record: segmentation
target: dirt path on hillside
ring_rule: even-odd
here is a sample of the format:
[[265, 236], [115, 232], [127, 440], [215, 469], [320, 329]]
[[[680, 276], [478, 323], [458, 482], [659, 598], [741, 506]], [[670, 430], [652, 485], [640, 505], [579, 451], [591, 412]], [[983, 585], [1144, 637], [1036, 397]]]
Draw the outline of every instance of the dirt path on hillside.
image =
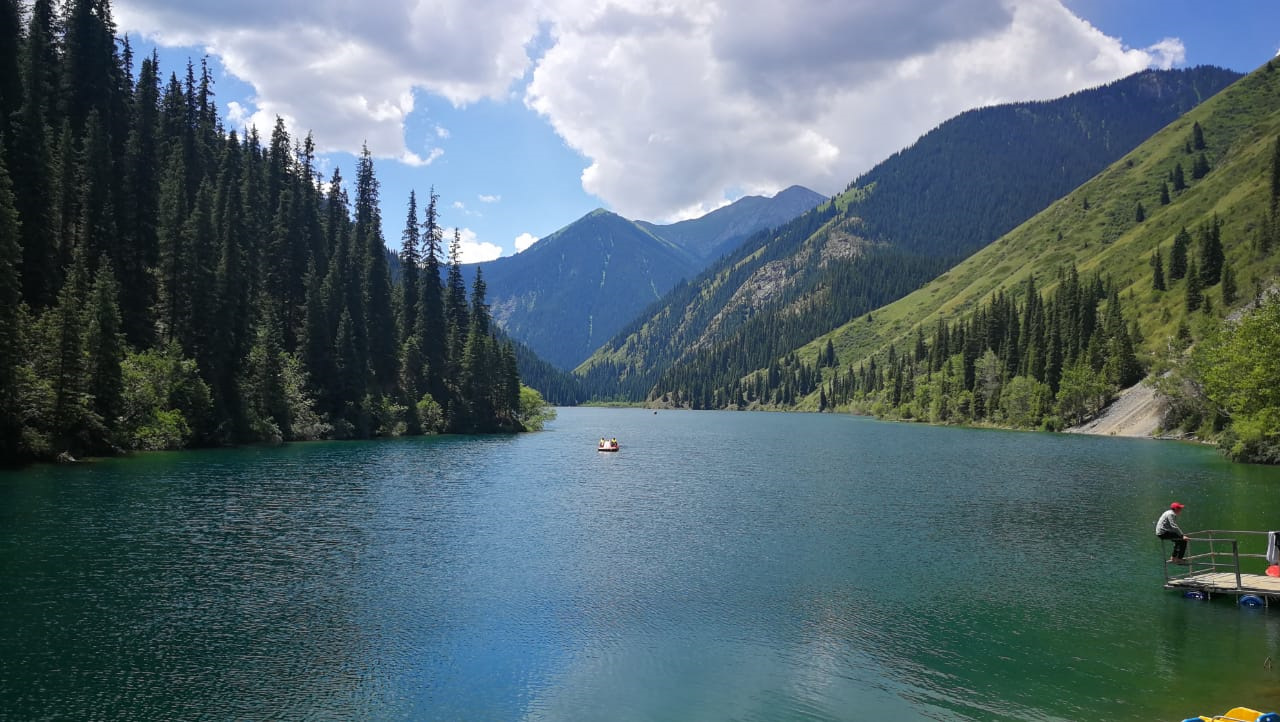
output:
[[1066, 433], [1076, 433], [1133, 437], [1151, 437], [1159, 427], [1165, 409], [1164, 403], [1157, 398], [1154, 389], [1140, 382], [1122, 392], [1118, 398], [1099, 417], [1079, 426], [1067, 429]]

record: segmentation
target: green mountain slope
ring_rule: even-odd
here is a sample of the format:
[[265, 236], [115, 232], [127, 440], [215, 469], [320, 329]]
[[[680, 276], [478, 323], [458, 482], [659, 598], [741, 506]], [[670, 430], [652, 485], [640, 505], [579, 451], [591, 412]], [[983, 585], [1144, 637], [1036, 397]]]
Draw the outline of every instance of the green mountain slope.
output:
[[[1251, 301], [1274, 283], [1280, 268], [1274, 215], [1277, 196], [1277, 145], [1280, 134], [1280, 69], [1269, 63], [1190, 112], [1025, 223], [917, 291], [800, 348], [792, 355], [798, 364], [818, 365], [831, 347], [847, 377], [865, 372], [872, 359], [885, 374], [887, 364], [911, 369], [896, 383], [920, 384], [921, 373], [940, 374], [917, 364], [920, 349], [928, 357], [941, 323], [951, 330], [972, 328], [976, 318], [996, 325], [1005, 308], [1027, 319], [1026, 286], [1029, 278], [1049, 302], [1064, 306], [1057, 293], [1076, 268], [1085, 285], [1103, 290], [1095, 312], [1100, 320], [1117, 308], [1142, 358], [1158, 361], [1214, 327], [1227, 312]], [[1188, 302], [1188, 286], [1200, 279], [1209, 237], [1219, 240], [1224, 253], [1224, 275], [1235, 283], [1204, 280], [1199, 304]], [[1171, 269], [1174, 241], [1184, 228], [1191, 241], [1185, 278], [1166, 277], [1166, 290], [1155, 290], [1154, 260], [1158, 252], [1162, 269]], [[906, 395], [894, 403], [880, 388], [852, 394], [860, 408], [931, 418], [928, 407], [905, 408]], [[993, 377], [988, 391], [975, 390], [972, 378], [961, 379], [949, 393], [999, 395], [1020, 371], [1016, 364]], [[960, 368], [989, 351], [1004, 359], [1008, 344], [976, 340], [953, 359]], [[833, 370], [824, 372], [829, 383], [813, 391], [799, 406], [816, 409], [830, 395]], [[1002, 421], [1003, 407], [986, 408], [977, 418]], [[1106, 350], [1100, 350], [1091, 372], [1102, 374], [1096, 363], [1106, 363]], [[1062, 408], [1060, 392], [1050, 408], [1039, 419]], [[1205, 163], [1208, 171], [1197, 179], [1191, 169]], [[1187, 188], [1175, 191], [1176, 175], [1184, 177]], [[1115, 387], [1098, 391], [1102, 401]]]
[[1046, 207], [1158, 130], [1239, 78], [1239, 73], [1208, 66], [1188, 69], [1141, 72], [1112, 83], [1047, 102], [1012, 104], [976, 109], [953, 118], [857, 179], [849, 189], [865, 191], [854, 195], [848, 214], [865, 220], [863, 232], [868, 238], [893, 242], [901, 248], [937, 255], [967, 256]]
[[[591, 395], [635, 400], [679, 397], [696, 406], [729, 404], [727, 384], [785, 352], [919, 286], [976, 246], [995, 238], [1086, 179], [1237, 75], [1214, 67], [1182, 71], [1148, 72], [1051, 102], [1015, 104], [966, 113], [941, 125], [912, 146], [878, 165], [832, 203], [825, 204], [770, 233], [758, 234], [623, 330], [577, 369]], [[920, 219], [912, 224], [900, 222], [905, 214]]]

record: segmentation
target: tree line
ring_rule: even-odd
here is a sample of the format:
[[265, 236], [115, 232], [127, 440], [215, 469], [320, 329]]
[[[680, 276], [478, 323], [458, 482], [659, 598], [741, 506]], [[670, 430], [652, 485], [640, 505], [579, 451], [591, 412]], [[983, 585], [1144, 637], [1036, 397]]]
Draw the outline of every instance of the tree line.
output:
[[1056, 293], [1047, 300], [1037, 288], [1034, 278], [1025, 282], [1019, 295], [1001, 291], [963, 320], [939, 322], [930, 333], [919, 327], [913, 347], [901, 350], [891, 345], [885, 353], [851, 367], [837, 368], [820, 391], [820, 407], [844, 406], [888, 416], [954, 423], [991, 422], [1013, 426], [1057, 428], [1082, 422], [1108, 403], [1116, 391], [1140, 381], [1145, 372], [1135, 353], [1137, 326], [1126, 324], [1119, 293], [1101, 278], [1081, 279], [1073, 266], [1061, 272]]
[[456, 229], [446, 259], [433, 190], [420, 219], [415, 196], [409, 196], [398, 283], [390, 277], [374, 165], [367, 148], [357, 160], [352, 199], [339, 169], [321, 179], [312, 138], [292, 139], [279, 119], [265, 143], [254, 128], [242, 134], [223, 126], [206, 62], [164, 79], [155, 54], [136, 61], [127, 37], [117, 41], [108, 0], [35, 1], [25, 11], [17, 0], [0, 1], [0, 247], [0, 455], [10, 460], [133, 449], [408, 433], [516, 430], [535, 414], [539, 401], [522, 392], [513, 347], [495, 339], [480, 275], [468, 295], [462, 279]]

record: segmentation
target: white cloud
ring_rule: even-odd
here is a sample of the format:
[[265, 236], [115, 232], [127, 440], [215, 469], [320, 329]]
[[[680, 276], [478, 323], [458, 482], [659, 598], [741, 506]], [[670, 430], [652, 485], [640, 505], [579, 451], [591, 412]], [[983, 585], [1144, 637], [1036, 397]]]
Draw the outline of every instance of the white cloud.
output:
[[522, 252], [527, 249], [539, 240], [537, 237], [530, 233], [525, 232], [522, 233], [514, 239], [514, 246], [517, 253]]
[[428, 166], [444, 154], [443, 148], [434, 147], [429, 150], [427, 157], [423, 158], [415, 153], [406, 149], [398, 159], [403, 163], [412, 167], [423, 167]]
[[252, 113], [252, 111], [239, 102], [232, 100], [227, 103], [228, 112], [227, 123], [234, 128], [245, 128], [249, 123]]
[[[531, 4], [496, 0], [447, 0], [356, 3], [349, 0], [197, 3], [166, 0], [118, 0], [114, 7], [118, 29], [150, 36], [162, 44], [203, 46], [255, 90], [252, 105], [232, 108], [233, 119], [265, 129], [283, 116], [296, 134], [312, 130], [321, 150], [357, 151], [365, 141], [374, 155], [420, 166], [440, 158], [439, 147], [420, 157], [405, 145], [404, 120], [414, 109], [414, 89], [433, 93], [461, 106], [486, 98], [502, 104], [521, 78], [528, 78], [523, 102], [544, 116], [566, 143], [589, 159], [581, 184], [625, 216], [661, 221], [698, 214], [723, 204], [731, 192], [769, 193], [796, 182], [829, 194], [947, 118], [976, 105], [1056, 97], [1151, 67], [1171, 67], [1186, 57], [1181, 41], [1170, 37], [1146, 49], [1130, 48], [1072, 14], [1059, 0], [794, 0], [709, 0], [676, 4], [666, 0], [543, 0]], [[450, 131], [436, 124], [435, 137], [448, 139]], [[529, 49], [546, 47], [534, 64]]]
[[[661, 23], [635, 21], [626, 27], [606, 8], [559, 23], [555, 42], [535, 69], [525, 103], [546, 117], [568, 144], [592, 160], [581, 179], [586, 190], [608, 200], [622, 216], [666, 220], [720, 205], [726, 188], [771, 192], [796, 182], [828, 194], [949, 117], [977, 105], [1055, 97], [1122, 77], [1153, 65], [1164, 66], [1182, 59], [1182, 43], [1169, 39], [1148, 50], [1130, 49], [1073, 15], [1056, 0], [921, 0], [828, 2], [804, 0], [780, 5], [772, 0], [739, 0], [671, 12], [680, 16]], [[643, 0], [633, 0], [640, 16], [660, 15]]]
[[478, 195], [478, 200], [484, 203], [495, 203], [501, 201], [501, 196], [499, 195], [483, 194]]
[[465, 204], [460, 201], [455, 201], [450, 205], [453, 209], [465, 211], [466, 209]]
[[479, 241], [475, 232], [468, 228], [458, 229], [460, 244], [459, 242], [460, 258], [463, 263], [474, 263], [494, 260], [501, 256], [502, 251], [501, 247], [491, 243]]
[[296, 120], [290, 130], [301, 135], [312, 130], [320, 151], [341, 150], [358, 153], [363, 142], [376, 157], [407, 158], [403, 126], [406, 116], [414, 110], [413, 89], [421, 88], [461, 106], [485, 98], [504, 99], [512, 83], [525, 74], [530, 62], [525, 45], [538, 31], [538, 17], [533, 5], [502, 0], [455, 0], [369, 3], [346, 0], [276, 0], [267, 3], [245, 0], [205, 3], [164, 0], [120, 0], [112, 6], [119, 31], [139, 33], [164, 45], [198, 46], [219, 57], [229, 72], [253, 86], [256, 111], [250, 123], [269, 130], [277, 116]]

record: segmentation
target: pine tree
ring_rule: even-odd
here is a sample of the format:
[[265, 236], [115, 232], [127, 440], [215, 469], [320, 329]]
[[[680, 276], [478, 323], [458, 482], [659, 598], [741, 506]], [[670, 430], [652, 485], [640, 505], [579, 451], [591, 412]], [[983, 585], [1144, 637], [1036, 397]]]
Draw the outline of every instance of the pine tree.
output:
[[381, 395], [393, 389], [399, 365], [397, 356], [398, 342], [391, 299], [391, 288], [379, 207], [379, 184], [374, 174], [371, 154], [365, 146], [357, 165], [354, 238], [354, 246], [362, 256], [369, 366], [372, 373], [372, 384]]
[[102, 426], [97, 435], [110, 446], [116, 445], [115, 432], [123, 406], [123, 379], [121, 365], [125, 356], [125, 348], [119, 303], [120, 290], [110, 260], [104, 259], [99, 268], [87, 300], [87, 307], [88, 393], [91, 399], [92, 418]]
[[0, 154], [0, 459], [12, 461], [18, 458], [23, 421], [19, 412], [18, 370], [24, 355], [24, 344], [20, 336], [23, 324], [21, 277], [19, 267], [22, 260], [18, 214], [14, 206], [12, 188], [2, 154]]
[[159, 85], [156, 55], [142, 61], [133, 104], [133, 116], [125, 151], [125, 180], [120, 185], [121, 210], [119, 215], [122, 243], [119, 272], [121, 287], [120, 302], [125, 333], [131, 345], [140, 348], [150, 346], [154, 339], [155, 319], [152, 314], [156, 301], [156, 289], [152, 269], [157, 265], [159, 254], [157, 225], [161, 169], [159, 154]]
[[1203, 152], [1199, 153], [1192, 166], [1192, 178], [1197, 180], [1202, 178], [1210, 172], [1210, 167], [1206, 155]]
[[459, 375], [465, 343], [468, 336], [469, 323], [465, 285], [461, 271], [461, 245], [460, 233], [456, 227], [449, 249], [449, 264], [445, 289], [445, 319], [447, 327], [447, 379], [456, 380]]
[[[401, 322], [402, 342], [414, 334], [417, 327], [418, 310], [421, 299], [418, 281], [420, 262], [420, 231], [415, 193], [411, 190], [409, 200], [406, 224], [402, 234], [402, 242], [400, 255], [401, 267]], [[418, 348], [420, 354], [420, 342]]]
[[1186, 189], [1186, 183], [1182, 166], [1180, 162], [1176, 163], [1171, 175], [1170, 180], [1172, 187], [1175, 192], [1178, 192]]
[[1170, 204], [1170, 198], [1168, 186], [1167, 182], [1161, 182], [1159, 201], [1162, 206]]
[[21, 8], [17, 0], [0, 0], [0, 142], [4, 143], [4, 150], [12, 153], [13, 134], [10, 127], [10, 121], [23, 105], [20, 54], [22, 27]]
[[1201, 307], [1203, 300], [1203, 289], [1201, 275], [1198, 271], [1194, 258], [1188, 262], [1185, 303], [1185, 307], [1188, 313], [1194, 311]]
[[426, 369], [426, 378], [423, 384], [423, 390], [442, 406], [446, 405], [447, 352], [448, 334], [444, 308], [444, 292], [440, 272], [442, 230], [438, 224], [437, 207], [439, 195], [431, 188], [423, 225], [422, 242], [423, 272], [420, 279], [421, 297], [418, 334]]
[[247, 365], [248, 377], [245, 384], [246, 406], [250, 417], [253, 439], [278, 441], [293, 438], [293, 432], [284, 380], [285, 354], [279, 343], [278, 330], [279, 322], [269, 306], [257, 325], [254, 341], [248, 355]]
[[1278, 205], [1280, 205], [1280, 136], [1277, 136], [1273, 158], [1271, 178], [1271, 186], [1270, 207], [1273, 218], [1276, 214]]
[[1203, 287], [1208, 288], [1218, 283], [1225, 260], [1224, 250], [1221, 241], [1221, 224], [1216, 215], [1211, 222], [1201, 226], [1199, 233], [1200, 239], [1200, 274]]
[[1187, 275], [1188, 251], [1192, 239], [1184, 226], [1175, 236], [1170, 257], [1169, 276], [1170, 280], [1179, 280]]
[[100, 258], [108, 258], [118, 265], [122, 254], [117, 233], [114, 189], [117, 184], [114, 175], [109, 136], [97, 110], [93, 108], [85, 121], [83, 142], [77, 164], [78, 214], [75, 225], [77, 236], [85, 245], [91, 273]]
[[40, 323], [43, 346], [38, 365], [39, 375], [48, 380], [53, 394], [52, 407], [45, 422], [59, 448], [76, 452], [85, 447], [87, 441], [83, 432], [90, 426], [84, 303], [86, 291], [87, 263], [83, 247], [78, 245], [73, 251], [73, 261], [67, 278], [59, 292], [57, 303], [42, 316]]
[[1141, 202], [1137, 202], [1135, 209], [1135, 222], [1140, 223], [1144, 222], [1146, 217], [1145, 214], [1145, 210]]
[[1198, 122], [1194, 122], [1192, 130], [1192, 147], [1196, 150], [1204, 150], [1206, 146], [1202, 129]]
[[1224, 264], [1221, 275], [1221, 286], [1222, 300], [1224, 307], [1228, 307], [1235, 303], [1238, 298], [1238, 290], [1234, 272], [1229, 264]]
[[1152, 286], [1153, 290], [1160, 291], [1166, 290], [1165, 280], [1163, 267], [1162, 256], [1158, 248], [1153, 253], [1151, 264], [1153, 271]]
[[251, 241], [247, 236], [243, 210], [244, 172], [245, 154], [239, 142], [237, 132], [233, 130], [227, 138], [217, 182], [217, 190], [214, 202], [214, 227], [217, 238], [218, 254], [215, 279], [214, 321], [204, 368], [212, 390], [217, 414], [229, 421], [232, 436], [226, 441], [239, 441], [248, 437], [248, 421], [243, 404], [242, 373], [250, 343], [254, 321], [250, 299], [248, 248]]
[[10, 148], [9, 167], [14, 185], [14, 203], [21, 221], [23, 299], [36, 311], [54, 304], [61, 279], [62, 260], [59, 247], [62, 226], [57, 215], [59, 192], [55, 145], [50, 129], [53, 120], [51, 113], [56, 103], [58, 89], [56, 42], [54, 34], [54, 14], [51, 0], [37, 0], [31, 6], [22, 66], [23, 104], [12, 124], [14, 140]]

